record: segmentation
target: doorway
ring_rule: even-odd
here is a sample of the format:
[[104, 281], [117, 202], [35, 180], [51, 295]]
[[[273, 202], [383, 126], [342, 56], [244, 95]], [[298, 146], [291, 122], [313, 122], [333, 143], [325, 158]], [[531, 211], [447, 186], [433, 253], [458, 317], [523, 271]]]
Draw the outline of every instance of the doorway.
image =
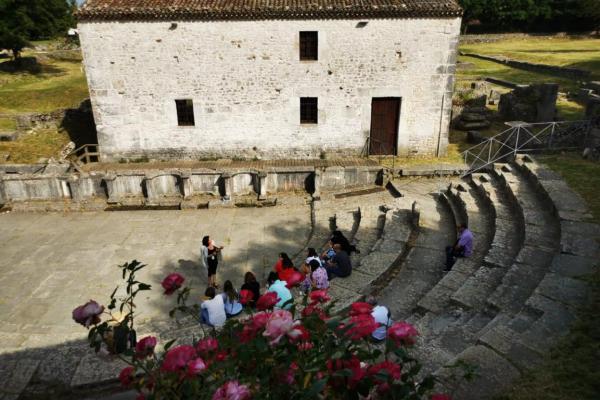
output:
[[369, 155], [395, 155], [397, 152], [397, 147], [398, 127], [401, 102], [401, 98], [391, 97], [373, 98], [372, 102], [371, 125], [370, 132]]

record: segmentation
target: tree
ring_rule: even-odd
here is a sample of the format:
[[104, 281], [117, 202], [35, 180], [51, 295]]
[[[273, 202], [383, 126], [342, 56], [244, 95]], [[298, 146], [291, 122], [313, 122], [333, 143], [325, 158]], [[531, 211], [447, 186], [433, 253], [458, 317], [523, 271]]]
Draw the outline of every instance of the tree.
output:
[[75, 22], [73, 12], [76, 8], [76, 0], [0, 0], [0, 48], [12, 51], [14, 58], [18, 58], [22, 49], [27, 46], [29, 40], [49, 39], [65, 34], [68, 28], [74, 26]]
[[589, 18], [593, 22], [594, 30], [600, 31], [600, 0], [582, 0], [580, 10], [580, 16], [585, 18]]

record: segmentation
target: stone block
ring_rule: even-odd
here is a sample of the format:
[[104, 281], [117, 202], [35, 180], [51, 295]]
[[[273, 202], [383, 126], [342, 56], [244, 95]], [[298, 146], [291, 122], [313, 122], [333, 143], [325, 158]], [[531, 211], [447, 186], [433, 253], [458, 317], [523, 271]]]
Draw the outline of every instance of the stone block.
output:
[[[511, 382], [520, 377], [520, 372], [508, 361], [489, 348], [479, 345], [470, 347], [456, 356], [455, 360], [448, 364], [451, 364], [459, 360], [463, 360], [470, 364], [478, 366], [478, 373], [472, 382], [461, 382], [457, 389], [453, 394], [453, 397], [463, 400], [479, 400], [492, 397], [504, 392], [511, 384]], [[447, 369], [440, 369], [435, 374], [444, 382], [450, 379], [451, 370]]]
[[92, 352], [89, 352], [83, 356], [75, 372], [70, 383], [71, 387], [83, 387], [89, 385], [103, 384], [117, 381], [119, 373], [127, 364], [117, 358], [107, 355], [103, 356]]
[[597, 259], [567, 254], [559, 254], [554, 257], [550, 267], [550, 271], [563, 276], [577, 278], [593, 273], [595, 270], [598, 263]]
[[19, 396], [29, 383], [38, 367], [40, 360], [23, 356], [13, 357], [2, 356], [2, 361], [0, 364], [0, 382], [2, 382], [0, 389], [0, 395]]
[[589, 291], [588, 287], [584, 281], [579, 280], [552, 273], [547, 273], [536, 289], [536, 294], [538, 294], [572, 307], [577, 307], [585, 303], [588, 296]]

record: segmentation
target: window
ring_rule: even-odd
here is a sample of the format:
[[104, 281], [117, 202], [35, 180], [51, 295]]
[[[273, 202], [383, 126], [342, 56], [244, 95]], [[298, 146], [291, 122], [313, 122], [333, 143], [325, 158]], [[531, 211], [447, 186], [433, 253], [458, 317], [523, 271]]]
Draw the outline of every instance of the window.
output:
[[318, 60], [318, 32], [314, 31], [301, 31], [300, 34], [300, 60]]
[[304, 97], [300, 99], [300, 124], [318, 124], [318, 98], [314, 97]]
[[178, 124], [180, 126], [195, 126], [193, 107], [193, 101], [190, 99], [183, 99], [181, 100], [175, 100], [177, 112]]

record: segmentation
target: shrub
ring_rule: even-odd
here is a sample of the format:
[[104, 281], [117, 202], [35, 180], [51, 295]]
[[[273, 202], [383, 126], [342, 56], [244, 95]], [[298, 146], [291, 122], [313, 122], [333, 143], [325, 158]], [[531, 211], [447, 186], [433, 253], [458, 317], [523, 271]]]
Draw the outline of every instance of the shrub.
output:
[[[174, 341], [167, 342], [161, 355], [154, 351], [157, 341], [155, 337], [146, 337], [135, 343], [129, 343], [129, 348], [119, 356], [130, 365], [121, 371], [119, 378], [123, 386], [137, 390], [139, 399], [249, 399], [253, 398], [278, 399], [311, 399], [318, 398], [341, 399], [356, 399], [368, 396], [372, 399], [420, 399], [428, 397], [435, 384], [434, 377], [416, 378], [421, 368], [419, 362], [410, 356], [409, 349], [418, 333], [409, 323], [397, 322], [388, 328], [388, 338], [380, 345], [373, 345], [371, 335], [378, 326], [371, 315], [372, 306], [365, 303], [353, 303], [348, 312], [332, 313], [333, 304], [326, 290], [318, 290], [303, 298], [302, 304], [292, 306], [290, 311], [273, 308], [278, 299], [271, 298], [273, 294], [262, 295], [257, 302], [264, 311], [255, 312], [246, 306], [244, 318], [230, 319], [220, 331], [214, 329], [206, 330], [203, 338], [190, 345], [185, 344], [174, 346]], [[106, 339], [111, 326], [99, 320], [105, 308], [93, 300], [74, 310], [74, 319], [86, 327], [92, 326], [90, 333], [90, 345], [99, 351], [99, 340], [110, 346]], [[161, 282], [167, 296], [177, 295], [177, 307], [170, 312], [171, 317], [182, 312], [199, 320], [199, 306], [186, 304], [191, 288], [183, 286], [185, 278], [179, 274], [170, 274]], [[145, 266], [134, 261], [121, 266], [127, 285], [126, 294], [119, 308], [128, 310], [125, 319], [130, 332], [133, 326], [133, 299], [139, 291], [149, 289], [149, 285], [137, 281], [134, 274]], [[116, 288], [107, 309], [116, 309]], [[251, 294], [243, 293], [242, 302], [247, 303]], [[446, 395], [433, 395], [432, 398], [449, 399]]]

